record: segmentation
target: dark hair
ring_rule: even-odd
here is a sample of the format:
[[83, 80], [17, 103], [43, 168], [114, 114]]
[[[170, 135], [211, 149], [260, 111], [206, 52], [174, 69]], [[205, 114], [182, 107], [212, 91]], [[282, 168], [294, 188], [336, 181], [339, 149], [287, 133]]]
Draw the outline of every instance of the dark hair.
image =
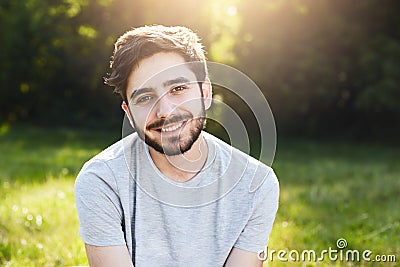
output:
[[111, 73], [105, 79], [105, 83], [114, 87], [114, 92], [120, 94], [123, 100], [127, 100], [126, 92], [127, 82], [129, 76], [134, 66], [137, 66], [140, 61], [157, 53], [162, 52], [175, 52], [182, 56], [188, 62], [193, 62], [197, 61], [202, 64], [190, 64], [197, 69], [193, 70], [198, 80], [203, 82], [207, 74], [207, 70], [204, 50], [199, 38], [196, 33], [185, 27], [181, 26], [173, 26], [169, 27], [160, 25], [154, 25], [152, 26], [146, 26], [133, 29], [125, 33], [119, 37], [115, 44], [113, 55], [110, 64]]

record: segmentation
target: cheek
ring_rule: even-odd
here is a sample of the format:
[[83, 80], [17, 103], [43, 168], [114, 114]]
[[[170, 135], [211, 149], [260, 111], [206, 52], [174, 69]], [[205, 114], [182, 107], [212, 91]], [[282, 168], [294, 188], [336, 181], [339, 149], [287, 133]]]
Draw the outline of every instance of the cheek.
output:
[[133, 118], [137, 126], [143, 129], [144, 129], [147, 124], [152, 120], [154, 112], [150, 112], [150, 110], [144, 109], [135, 109], [137, 110], [133, 110]]

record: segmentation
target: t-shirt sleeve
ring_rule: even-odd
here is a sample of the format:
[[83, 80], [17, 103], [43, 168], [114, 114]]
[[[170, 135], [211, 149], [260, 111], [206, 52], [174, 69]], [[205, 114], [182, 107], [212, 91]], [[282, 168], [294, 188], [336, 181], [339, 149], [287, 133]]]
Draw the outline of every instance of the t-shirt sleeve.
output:
[[75, 198], [78, 215], [80, 223], [80, 227], [79, 234], [85, 243], [97, 246], [104, 246], [125, 245], [125, 240], [122, 227], [123, 213], [121, 205], [116, 182], [113, 174], [109, 167], [104, 162], [95, 160], [86, 163], [78, 175], [75, 184]]
[[279, 184], [275, 174], [272, 169], [271, 169], [262, 185], [257, 190], [255, 193], [254, 198], [251, 217], [237, 240], [234, 247], [244, 250], [257, 253], [261, 250], [265, 250], [272, 228], [278, 207], [279, 195]]

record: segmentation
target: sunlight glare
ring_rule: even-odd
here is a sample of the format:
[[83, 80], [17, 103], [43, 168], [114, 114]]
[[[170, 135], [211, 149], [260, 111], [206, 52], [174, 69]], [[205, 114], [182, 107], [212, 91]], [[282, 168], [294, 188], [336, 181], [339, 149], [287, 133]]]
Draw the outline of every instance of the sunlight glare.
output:
[[233, 16], [237, 14], [237, 10], [236, 6], [231, 5], [231, 7], [230, 5], [227, 9], [227, 13], [229, 16]]

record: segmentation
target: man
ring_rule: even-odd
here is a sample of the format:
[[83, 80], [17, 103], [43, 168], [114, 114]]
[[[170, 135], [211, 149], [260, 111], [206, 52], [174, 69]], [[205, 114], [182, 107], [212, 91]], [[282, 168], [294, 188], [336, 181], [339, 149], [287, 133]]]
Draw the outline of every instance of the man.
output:
[[[203, 131], [205, 120], [205, 110], [211, 106], [212, 88], [208, 77], [204, 52], [196, 34], [184, 27], [146, 26], [128, 31], [117, 40], [111, 64], [111, 74], [106, 80], [123, 98], [122, 108], [136, 132], [125, 137], [87, 162], [78, 175], [75, 186], [75, 195], [80, 224], [80, 234], [85, 243], [90, 266], [261, 266], [262, 262], [257, 255], [266, 246], [278, 206], [279, 185], [272, 169]], [[263, 181], [254, 187], [254, 180]]]

